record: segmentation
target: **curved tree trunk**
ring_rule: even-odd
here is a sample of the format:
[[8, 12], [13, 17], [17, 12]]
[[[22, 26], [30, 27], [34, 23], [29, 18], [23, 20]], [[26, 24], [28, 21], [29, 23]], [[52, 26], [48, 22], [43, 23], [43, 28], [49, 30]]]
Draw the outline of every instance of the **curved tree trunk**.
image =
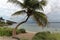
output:
[[13, 29], [12, 36], [15, 37], [16, 35], [16, 30], [19, 26], [20, 25], [27, 22], [27, 21], [29, 17], [29, 15], [26, 20], [22, 22], [21, 22]]

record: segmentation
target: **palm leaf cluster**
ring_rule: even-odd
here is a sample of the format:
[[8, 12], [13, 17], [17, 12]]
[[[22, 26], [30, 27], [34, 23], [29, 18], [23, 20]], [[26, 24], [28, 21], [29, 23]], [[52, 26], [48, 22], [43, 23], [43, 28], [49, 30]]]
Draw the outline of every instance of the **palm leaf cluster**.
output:
[[[38, 24], [42, 26], [46, 26], [48, 22], [46, 15], [43, 12], [40, 11], [39, 13], [38, 11], [35, 10], [42, 10], [43, 11], [43, 6], [45, 6], [46, 5], [46, 0], [41, 0], [41, 1], [38, 1], [38, 0], [23, 0], [23, 2], [21, 2], [17, 0], [9, 0], [9, 2], [11, 2], [16, 4], [20, 6], [23, 8], [23, 10], [18, 11], [13, 14], [13, 15], [19, 15], [23, 13], [26, 13], [29, 18], [32, 14], [34, 18], [34, 17]], [[25, 9], [25, 10], [24, 10]]]

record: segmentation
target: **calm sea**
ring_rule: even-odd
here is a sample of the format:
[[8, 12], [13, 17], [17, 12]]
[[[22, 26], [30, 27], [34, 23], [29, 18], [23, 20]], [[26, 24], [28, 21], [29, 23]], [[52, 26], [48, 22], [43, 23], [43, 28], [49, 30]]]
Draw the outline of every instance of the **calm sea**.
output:
[[[34, 32], [47, 31], [56, 32], [54, 31], [60, 32], [60, 23], [58, 22], [50, 22], [50, 24], [49, 22], [47, 26], [43, 28], [34, 23], [27, 23], [23, 24], [20, 26], [19, 27], [19, 28], [23, 28], [27, 30], [28, 31]], [[10, 27], [15, 27], [17, 25], [15, 24], [12, 26]]]

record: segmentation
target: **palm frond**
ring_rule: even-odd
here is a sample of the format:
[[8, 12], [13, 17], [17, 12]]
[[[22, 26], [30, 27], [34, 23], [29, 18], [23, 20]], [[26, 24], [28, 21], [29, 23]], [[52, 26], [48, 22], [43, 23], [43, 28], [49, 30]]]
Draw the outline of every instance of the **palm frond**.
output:
[[43, 5], [39, 5], [39, 9], [43, 11], [44, 11], [44, 10], [42, 6]]
[[39, 7], [39, 4], [37, 4], [38, 2], [38, 0], [33, 0], [35, 1], [31, 0], [24, 0], [24, 3], [27, 7], [35, 9]]
[[38, 9], [43, 11], [43, 7], [42, 6], [38, 0], [33, 0], [35, 1], [31, 0], [25, 0], [24, 3], [27, 7], [34, 9]]
[[19, 15], [23, 13], [27, 13], [26, 12], [25, 10], [20, 10], [22, 11], [18, 11], [13, 14], [12, 13], [12, 17], [14, 15]]
[[36, 15], [34, 15], [34, 19], [36, 20], [38, 25], [40, 26], [44, 25], [42, 23]]
[[46, 6], [47, 2], [46, 0], [41, 0], [40, 4], [44, 6]]
[[8, 2], [13, 2], [14, 3], [18, 1], [19, 0], [8, 0]]
[[35, 14], [34, 12], [34, 17], [38, 24], [44, 26], [46, 26], [48, 22], [46, 15], [41, 12], [36, 12]]
[[24, 4], [17, 0], [8, 0], [8, 2], [11, 2], [16, 4], [17, 5], [24, 7]]
[[38, 9], [44, 11], [42, 5], [38, 2], [34, 4], [33, 4], [32, 8], [34, 9]]
[[36, 10], [36, 13], [40, 13], [38, 14], [45, 16], [46, 18], [46, 15], [42, 12], [37, 12]]

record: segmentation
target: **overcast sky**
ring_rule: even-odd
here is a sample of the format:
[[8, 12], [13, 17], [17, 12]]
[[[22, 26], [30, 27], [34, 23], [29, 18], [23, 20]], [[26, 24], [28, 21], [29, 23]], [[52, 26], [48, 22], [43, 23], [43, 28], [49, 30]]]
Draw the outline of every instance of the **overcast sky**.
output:
[[[18, 10], [19, 10], [17, 6], [11, 3], [8, 3], [7, 0], [0, 0], [0, 16], [7, 17], [7, 18], [11, 16], [11, 14]], [[59, 8], [60, 8], [60, 0], [48, 0], [48, 3], [44, 10], [45, 10], [45, 12], [46, 14], [50, 12], [56, 8], [56, 9]]]

